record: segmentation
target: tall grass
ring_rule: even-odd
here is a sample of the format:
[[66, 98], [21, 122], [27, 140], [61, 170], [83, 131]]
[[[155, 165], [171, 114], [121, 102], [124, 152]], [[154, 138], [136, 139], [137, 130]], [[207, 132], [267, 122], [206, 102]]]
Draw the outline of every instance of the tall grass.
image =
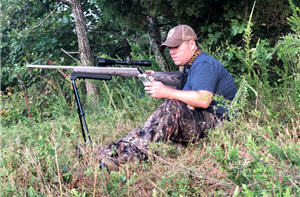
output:
[[[2, 128], [1, 137], [1, 151], [0, 174], [1, 196], [43, 196], [47, 195], [58, 196], [179, 196], [235, 195], [250, 196], [254, 195], [277, 196], [299, 196], [299, 170], [300, 164], [299, 153], [299, 114], [295, 109], [295, 103], [289, 103], [293, 100], [292, 91], [283, 96], [281, 91], [274, 91], [274, 97], [266, 100], [273, 104], [267, 111], [263, 107], [247, 105], [238, 119], [226, 122], [222, 128], [218, 128], [210, 132], [208, 137], [197, 144], [191, 144], [186, 148], [182, 148], [169, 144], [151, 144], [149, 153], [150, 157], [148, 162], [124, 164], [119, 172], [109, 172], [101, 170], [91, 151], [84, 155], [83, 160], [78, 160], [74, 145], [83, 143], [77, 118], [63, 117], [59, 119], [42, 123], [33, 127], [18, 125], [7, 128]], [[126, 110], [118, 109], [95, 115], [87, 114], [87, 120], [95, 146], [106, 145], [122, 136], [128, 131], [144, 121], [151, 112], [146, 109], [140, 108], [139, 119], [134, 120]], [[151, 99], [143, 99], [137, 103], [143, 105], [152, 105]], [[73, 182], [78, 174], [82, 177], [78, 183]], [[283, 110], [278, 111], [283, 105], [285, 106]]]

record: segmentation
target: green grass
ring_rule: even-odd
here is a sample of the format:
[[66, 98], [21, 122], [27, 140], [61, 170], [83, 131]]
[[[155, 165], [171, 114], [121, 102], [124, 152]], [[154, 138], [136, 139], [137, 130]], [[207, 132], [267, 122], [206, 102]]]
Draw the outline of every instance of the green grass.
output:
[[[298, 101], [294, 89], [286, 90], [284, 96], [280, 96], [282, 92], [274, 89], [272, 97], [258, 96], [253, 102], [248, 101], [237, 118], [210, 132], [208, 137], [197, 144], [191, 144], [186, 148], [177, 147], [171, 144], [151, 144], [149, 152], [149, 161], [141, 163], [135, 162], [123, 164], [119, 172], [109, 172], [99, 169], [98, 163], [93, 156], [93, 150], [87, 154], [80, 160], [76, 157], [75, 145], [84, 143], [81, 136], [79, 122], [76, 114], [72, 117], [60, 117], [55, 120], [36, 123], [32, 126], [22, 123], [1, 129], [0, 196], [208, 196], [271, 196], [300, 196], [300, 181], [299, 172], [300, 168], [299, 129], [300, 122], [299, 103], [290, 101]], [[160, 102], [145, 96], [138, 100], [135, 107], [131, 107], [119, 109], [108, 107], [99, 113], [87, 113], [86, 117], [95, 147], [107, 144], [118, 139], [130, 130], [142, 124]], [[76, 189], [69, 186], [78, 174], [82, 181], [78, 183]], [[258, 95], [268, 95], [258, 90]]]

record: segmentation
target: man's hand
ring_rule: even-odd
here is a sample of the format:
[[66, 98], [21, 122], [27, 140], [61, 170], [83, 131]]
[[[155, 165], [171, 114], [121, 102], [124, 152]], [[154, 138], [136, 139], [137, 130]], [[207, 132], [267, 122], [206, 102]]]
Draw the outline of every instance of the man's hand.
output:
[[[146, 83], [144, 88], [146, 92], [152, 96], [150, 97], [157, 98], [173, 99], [181, 101], [193, 107], [206, 108], [210, 105], [213, 98], [213, 93], [209, 91], [203, 90], [196, 91], [190, 90], [179, 90], [166, 86], [162, 83], [158, 81], [157, 81], [152, 77], [150, 77], [150, 79], [151, 83]], [[151, 70], [146, 70], [147, 75], [148, 74], [152, 74], [155, 72]]]
[[[172, 91], [172, 88], [169, 87], [164, 85], [164, 84], [158, 81], [154, 81], [156, 80], [152, 77], [150, 77], [151, 83], [146, 83], [145, 86], [145, 91], [148, 91], [146, 92], [152, 96], [150, 97], [157, 98], [169, 98], [169, 92]], [[154, 74], [155, 71], [151, 70], [146, 70], [145, 72], [148, 74]]]
[[148, 91], [146, 92], [152, 96], [150, 97], [157, 98], [169, 98], [169, 94], [173, 89], [167, 86], [166, 86], [162, 83], [158, 81], [155, 81], [153, 77], [150, 77], [151, 83], [146, 83], [145, 86], [145, 91]]

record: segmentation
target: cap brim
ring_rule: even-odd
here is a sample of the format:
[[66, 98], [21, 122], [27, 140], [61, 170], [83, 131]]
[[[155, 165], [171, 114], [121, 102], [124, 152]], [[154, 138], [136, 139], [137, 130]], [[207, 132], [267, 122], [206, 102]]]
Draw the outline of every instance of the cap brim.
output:
[[180, 45], [183, 41], [181, 40], [167, 40], [161, 44], [161, 47], [165, 46], [170, 47], [176, 47]]

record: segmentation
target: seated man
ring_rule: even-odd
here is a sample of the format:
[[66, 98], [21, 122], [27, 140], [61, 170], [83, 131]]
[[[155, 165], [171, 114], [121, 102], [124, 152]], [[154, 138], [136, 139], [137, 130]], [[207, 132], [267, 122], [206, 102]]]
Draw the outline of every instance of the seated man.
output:
[[151, 78], [151, 83], [145, 84], [145, 90], [154, 98], [165, 98], [165, 100], [140, 128], [134, 129], [121, 139], [104, 147], [100, 147], [98, 151], [101, 166], [106, 166], [110, 169], [118, 169], [119, 163], [129, 161], [134, 159], [147, 160], [148, 143], [153, 142], [165, 142], [170, 141], [185, 145], [190, 142], [195, 142], [204, 137], [205, 137], [207, 130], [215, 127], [217, 123], [226, 118], [226, 108], [223, 102], [213, 100], [213, 97], [217, 95], [222, 97], [226, 100], [232, 101], [236, 93], [236, 86], [232, 77], [230, 74], [219, 61], [199, 49], [197, 43], [197, 36], [194, 30], [190, 26], [184, 25], [180, 25], [171, 29], [168, 34], [166, 41], [161, 45], [168, 47], [172, 59], [177, 66], [184, 66], [184, 75], [185, 80], [181, 89], [175, 89], [167, 86]]

